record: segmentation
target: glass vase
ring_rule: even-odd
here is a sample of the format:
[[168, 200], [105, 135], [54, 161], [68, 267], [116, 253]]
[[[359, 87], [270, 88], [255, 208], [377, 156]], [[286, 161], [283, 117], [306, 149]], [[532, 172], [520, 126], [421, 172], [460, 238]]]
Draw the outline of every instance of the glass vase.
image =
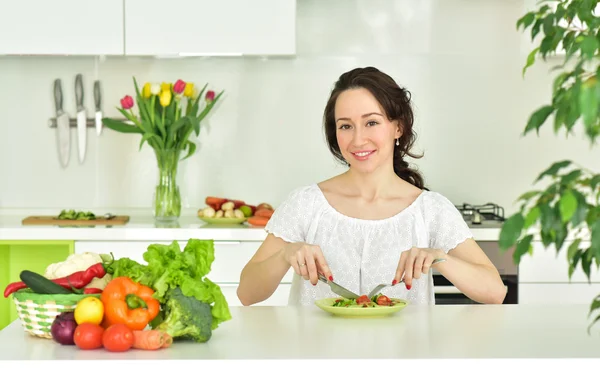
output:
[[159, 224], [167, 224], [176, 223], [180, 217], [181, 209], [181, 197], [177, 181], [177, 173], [181, 150], [155, 150], [158, 167], [158, 182], [155, 189], [154, 198], [154, 214], [155, 222]]

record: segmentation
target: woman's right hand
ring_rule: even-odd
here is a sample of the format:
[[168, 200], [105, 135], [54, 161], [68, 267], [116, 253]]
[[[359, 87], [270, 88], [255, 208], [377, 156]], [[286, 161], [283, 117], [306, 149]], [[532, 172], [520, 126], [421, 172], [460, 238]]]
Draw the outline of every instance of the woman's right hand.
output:
[[331, 281], [333, 281], [333, 277], [325, 259], [321, 249], [319, 246], [302, 243], [294, 243], [285, 248], [284, 254], [284, 258], [290, 265], [298, 275], [302, 276], [305, 280], [309, 280], [314, 285], [316, 285], [318, 281], [318, 274], [322, 274], [326, 278]]

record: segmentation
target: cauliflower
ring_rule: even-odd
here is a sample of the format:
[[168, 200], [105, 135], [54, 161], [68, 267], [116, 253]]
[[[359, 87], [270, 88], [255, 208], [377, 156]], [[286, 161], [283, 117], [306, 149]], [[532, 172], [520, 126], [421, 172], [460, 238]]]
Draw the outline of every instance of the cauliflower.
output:
[[[105, 261], [101, 255], [93, 252], [86, 252], [82, 253], [69, 255], [66, 260], [62, 262], [50, 264], [45, 270], [44, 277], [49, 279], [53, 279], [65, 277], [79, 271], [84, 271], [93, 265]], [[107, 285], [113, 277], [107, 273], [103, 278], [95, 278], [84, 288], [95, 288], [104, 289], [106, 285]]]

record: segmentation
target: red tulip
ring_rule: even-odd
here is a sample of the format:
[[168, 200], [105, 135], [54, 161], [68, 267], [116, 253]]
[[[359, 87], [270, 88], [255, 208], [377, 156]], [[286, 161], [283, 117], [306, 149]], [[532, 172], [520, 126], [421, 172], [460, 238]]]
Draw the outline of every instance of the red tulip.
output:
[[173, 92], [177, 94], [179, 94], [183, 93], [185, 89], [186, 83], [180, 79], [178, 80], [177, 80], [173, 87]]
[[207, 91], [205, 98], [207, 102], [210, 102], [214, 100], [215, 98], [215, 92], [212, 90], [208, 90], [210, 91]]
[[121, 105], [123, 109], [131, 109], [134, 105], [134, 101], [132, 97], [128, 95], [125, 96], [125, 97], [120, 100]]

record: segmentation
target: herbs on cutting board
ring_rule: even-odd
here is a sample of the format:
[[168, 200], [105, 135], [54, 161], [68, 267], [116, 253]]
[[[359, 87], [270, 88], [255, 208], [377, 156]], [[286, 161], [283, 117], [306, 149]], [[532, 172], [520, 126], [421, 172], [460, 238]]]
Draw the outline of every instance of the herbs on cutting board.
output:
[[220, 287], [206, 277], [209, 273], [214, 259], [214, 242], [210, 240], [189, 239], [183, 251], [176, 240], [169, 245], [151, 244], [142, 256], [148, 265], [143, 265], [128, 258], [116, 259], [111, 267], [113, 279], [123, 275], [156, 291], [153, 296], [161, 303], [161, 313], [150, 323], [153, 328], [167, 333], [175, 339], [189, 339], [198, 342], [205, 342], [210, 339], [212, 332], [222, 323], [231, 319], [228, 303], [221, 291]]

